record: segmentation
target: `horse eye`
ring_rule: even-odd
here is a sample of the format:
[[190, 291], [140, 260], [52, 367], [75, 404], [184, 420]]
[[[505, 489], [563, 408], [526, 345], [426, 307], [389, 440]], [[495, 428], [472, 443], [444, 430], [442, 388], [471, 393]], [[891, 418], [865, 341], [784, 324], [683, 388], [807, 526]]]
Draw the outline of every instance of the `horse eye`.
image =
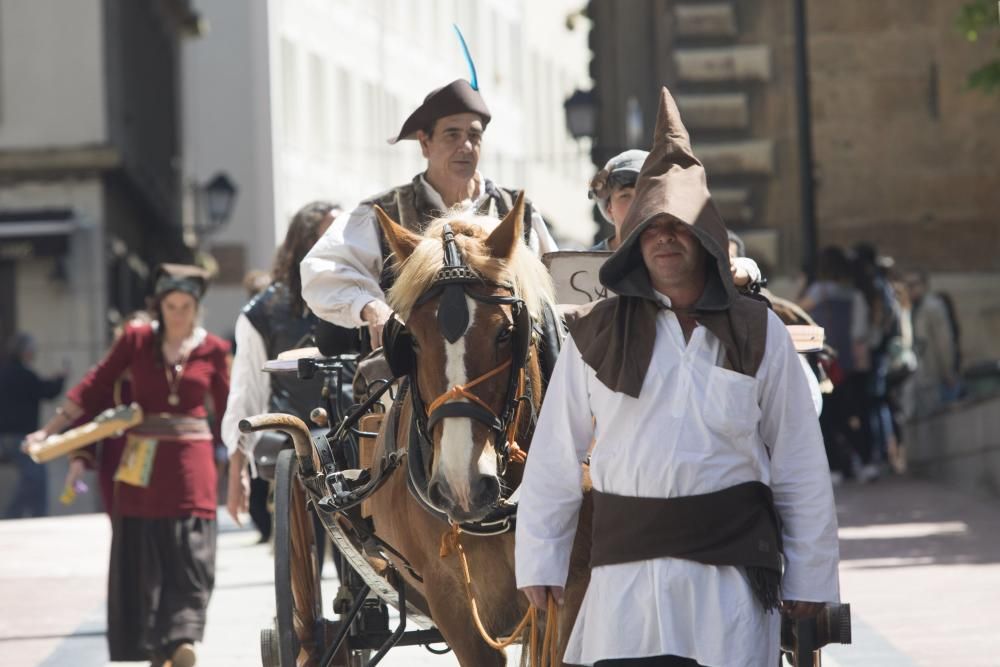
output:
[[503, 329], [498, 333], [497, 340], [498, 343], [502, 343], [507, 341], [511, 338], [513, 331], [513, 327], [508, 327]]

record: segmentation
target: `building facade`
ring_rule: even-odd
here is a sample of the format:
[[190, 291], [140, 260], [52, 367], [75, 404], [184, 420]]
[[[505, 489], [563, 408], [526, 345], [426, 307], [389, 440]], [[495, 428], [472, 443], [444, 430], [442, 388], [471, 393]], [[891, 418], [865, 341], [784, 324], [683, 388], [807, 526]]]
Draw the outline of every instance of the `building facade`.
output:
[[598, 164], [625, 147], [649, 147], [660, 85], [671, 87], [692, 137], [694, 151], [705, 163], [712, 192], [729, 226], [742, 235], [780, 293], [794, 296], [796, 279], [808, 254], [802, 202], [803, 174], [813, 182], [816, 247], [871, 241], [900, 267], [929, 270], [935, 288], [951, 292], [957, 303], [968, 361], [1000, 358], [1000, 262], [995, 251], [1000, 241], [1000, 163], [992, 157], [1000, 151], [1000, 134], [994, 130], [1000, 113], [1000, 97], [967, 90], [966, 75], [995, 55], [989, 40], [970, 45], [954, 26], [963, 0], [870, 3], [858, 0], [834, 3], [804, 0], [809, 119], [813, 161], [804, 168], [800, 155], [800, 126], [797, 110], [795, 1], [771, 0], [592, 0], [588, 5], [598, 121], [593, 160]]
[[[125, 0], [81, 0], [77, 2], [0, 0], [0, 339], [22, 330], [37, 338], [40, 370], [50, 374], [65, 364], [71, 369], [70, 382], [77, 380], [106, 351], [111, 327], [130, 311], [143, 306], [149, 267], [159, 261], [185, 259], [186, 250], [181, 242], [178, 185], [177, 44], [190, 27], [191, 9], [183, 2], [132, 3]], [[66, 461], [49, 464], [52, 511], [66, 511], [55, 502]]]
[[416, 142], [386, 143], [431, 89], [469, 75], [451, 24], [460, 24], [476, 63], [481, 90], [494, 115], [484, 139], [480, 170], [503, 185], [525, 189], [561, 240], [583, 248], [595, 233], [585, 188], [591, 175], [589, 144], [572, 140], [567, 133], [562, 103], [576, 88], [588, 88], [586, 26], [570, 20], [584, 4], [579, 0], [537, 3], [490, 0], [329, 0], [291, 0], [251, 3], [204, 0], [197, 5], [210, 26], [206, 37], [188, 44], [184, 58], [185, 171], [197, 180], [220, 168], [232, 174], [240, 189], [232, 220], [208, 245], [222, 265], [231, 257], [235, 265], [224, 271], [234, 279], [214, 286], [208, 298], [207, 320], [218, 332], [230, 328], [246, 296], [235, 280], [242, 270], [266, 269], [293, 213], [310, 200], [329, 199], [349, 207], [365, 197], [410, 180], [426, 165]]

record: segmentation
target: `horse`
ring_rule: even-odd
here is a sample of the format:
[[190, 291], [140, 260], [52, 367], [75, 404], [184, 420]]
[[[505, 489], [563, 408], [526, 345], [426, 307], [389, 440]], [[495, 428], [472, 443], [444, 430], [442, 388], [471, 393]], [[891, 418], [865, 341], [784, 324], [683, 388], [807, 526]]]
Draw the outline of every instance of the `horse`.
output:
[[[395, 452], [407, 452], [407, 460], [368, 501], [376, 535], [399, 553], [390, 556], [401, 575], [426, 601], [427, 612], [463, 667], [506, 665], [505, 652], [488, 644], [477, 629], [458, 556], [443, 556], [442, 540], [454, 524], [464, 527], [456, 536], [468, 561], [472, 592], [484, 629], [494, 637], [510, 633], [529, 608], [527, 600], [515, 587], [511, 493], [520, 483], [535, 417], [540, 407], [543, 390], [539, 345], [532, 326], [554, 302], [552, 283], [544, 266], [523, 242], [524, 207], [523, 194], [498, 226], [493, 218], [484, 220], [454, 213], [431, 224], [422, 236], [407, 230], [376, 208], [380, 228], [398, 264], [395, 283], [387, 295], [395, 313], [383, 332], [385, 355], [394, 374], [406, 373], [408, 388], [397, 398], [396, 415], [385, 420], [375, 444], [375, 461]], [[589, 544], [587, 511], [582, 511], [564, 603], [559, 612], [561, 657], [590, 575], [587, 563]]]

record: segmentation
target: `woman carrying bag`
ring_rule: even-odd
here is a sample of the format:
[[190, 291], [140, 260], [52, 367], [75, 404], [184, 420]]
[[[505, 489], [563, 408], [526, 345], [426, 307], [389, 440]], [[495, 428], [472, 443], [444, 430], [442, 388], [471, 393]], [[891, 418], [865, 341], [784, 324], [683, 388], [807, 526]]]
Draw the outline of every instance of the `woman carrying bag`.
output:
[[[166, 264], [157, 269], [153, 298], [153, 323], [129, 325], [105, 357], [67, 395], [67, 400], [48, 424], [26, 438], [28, 444], [68, 428], [82, 413], [92, 413], [126, 371], [130, 372], [132, 399], [142, 407], [145, 420], [129, 431], [125, 450], [114, 478], [112, 508], [112, 541], [108, 590], [108, 641], [111, 661], [151, 660], [152, 667], [190, 667], [195, 664], [194, 644], [203, 638], [207, 607], [214, 583], [216, 543], [216, 466], [213, 446], [220, 441], [218, 420], [226, 403], [229, 387], [227, 357], [229, 344], [198, 326], [200, 303], [207, 286], [207, 274], [198, 267]], [[216, 419], [210, 426], [206, 404], [210, 399]], [[82, 471], [85, 462], [78, 457], [71, 463]]]

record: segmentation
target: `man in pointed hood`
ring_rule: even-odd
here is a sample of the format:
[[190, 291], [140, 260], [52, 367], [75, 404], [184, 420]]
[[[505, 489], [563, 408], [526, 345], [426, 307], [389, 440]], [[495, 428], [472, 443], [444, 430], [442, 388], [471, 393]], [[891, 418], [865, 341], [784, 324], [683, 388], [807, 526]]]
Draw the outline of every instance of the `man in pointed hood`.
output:
[[[341, 215], [301, 263], [302, 295], [310, 309], [320, 318], [341, 327], [353, 328], [367, 326], [373, 348], [381, 345], [381, 331], [391, 312], [384, 296], [393, 279], [389, 249], [377, 223], [374, 211], [376, 205], [409, 230], [422, 233], [430, 221], [456, 207], [499, 218], [509, 212], [518, 193], [514, 190], [499, 186], [477, 171], [484, 131], [492, 118], [479, 89], [466, 81], [459, 79], [428, 94], [421, 105], [408, 117], [390, 144], [408, 140], [417, 140], [428, 167], [409, 182], [365, 199], [348, 215]], [[540, 254], [558, 249], [541, 217], [528, 201], [526, 209], [525, 241]]]
[[594, 507], [591, 579], [564, 660], [585, 665], [669, 665], [688, 666], [773, 665], [779, 656], [779, 609], [798, 618], [819, 612], [822, 602], [839, 600], [837, 530], [831, 484], [815, 410], [791, 340], [781, 321], [761, 302], [739, 293], [730, 274], [727, 231], [708, 192], [704, 169], [693, 152], [672, 96], [663, 88], [653, 148], [638, 176], [635, 197], [622, 228], [622, 242], [601, 268], [600, 281], [616, 296], [585, 306], [574, 320], [549, 385], [520, 491], [516, 547], [516, 581], [534, 603], [543, 604], [546, 594], [561, 598], [581, 499], [580, 466], [595, 441], [590, 462]]

